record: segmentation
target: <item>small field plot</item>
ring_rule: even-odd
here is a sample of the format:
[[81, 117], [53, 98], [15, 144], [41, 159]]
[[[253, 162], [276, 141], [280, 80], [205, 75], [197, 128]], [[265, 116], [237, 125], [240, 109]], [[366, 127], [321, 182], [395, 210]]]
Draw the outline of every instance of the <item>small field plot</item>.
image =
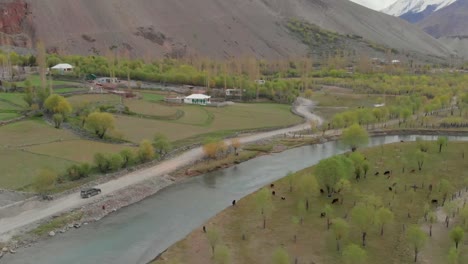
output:
[[339, 93], [331, 93], [317, 92], [312, 95], [311, 100], [317, 102], [319, 107], [346, 107], [350, 108], [365, 107], [372, 107], [380, 101], [383, 102], [385, 101], [387, 105], [392, 104], [395, 100], [396, 96], [392, 96], [374, 95], [357, 94]]
[[0, 93], [0, 100], [3, 100], [11, 103], [18, 106], [19, 107], [26, 107], [27, 105], [27, 104], [24, 100], [24, 94], [20, 93]]
[[[52, 79], [52, 85], [67, 85], [74, 86], [72, 85], [78, 86], [76, 85], [81, 85], [80, 83], [71, 81], [64, 81], [60, 80]], [[32, 86], [34, 86], [38, 87], [41, 85], [41, 81], [39, 75], [31, 75], [26, 79], [30, 81]], [[23, 82], [17, 82], [16, 85], [20, 87], [24, 87], [25, 85], [25, 81], [21, 81]], [[50, 82], [48, 79], [47, 81], [48, 85]]]
[[203, 127], [174, 123], [176, 122], [154, 120], [141, 118], [124, 116], [116, 116], [116, 130], [123, 135], [124, 139], [137, 143], [144, 139], [152, 140], [156, 133], [161, 133], [167, 136], [172, 141], [174, 141], [205, 133], [206, 133], [207, 129]]
[[0, 169], [2, 173], [0, 175], [0, 188], [18, 190], [28, 186], [33, 183], [35, 178], [40, 170], [44, 168], [49, 168], [61, 173], [65, 171], [65, 169], [75, 163], [64, 159], [34, 154], [19, 150], [0, 149]]
[[124, 116], [117, 116], [116, 131], [123, 134], [124, 138], [137, 143], [144, 139], [152, 139], [155, 133], [159, 132], [169, 137], [170, 140], [174, 141], [197, 136], [204, 134], [212, 134], [225, 135], [221, 132], [251, 129], [279, 127], [295, 124], [301, 122], [301, 118], [291, 113], [290, 106], [275, 104], [239, 104], [222, 108], [194, 106], [179, 106], [178, 108], [184, 111], [184, 116], [180, 119], [175, 121], [155, 120]]
[[110, 94], [87, 94], [83, 95], [77, 95], [67, 98], [71, 104], [75, 107], [85, 103], [93, 104], [106, 105], [113, 105], [117, 104], [121, 102], [121, 97], [116, 95]]
[[99, 153], [117, 153], [126, 148], [134, 149], [124, 145], [110, 144], [85, 140], [69, 140], [71, 141], [56, 142], [47, 144], [37, 145], [25, 149], [29, 152], [48, 156], [53, 157], [65, 159], [72, 161], [79, 162], [85, 162], [92, 163], [94, 154]]
[[210, 128], [213, 130], [233, 130], [244, 129], [265, 128], [286, 126], [299, 123], [302, 119], [291, 112], [289, 105], [273, 104], [236, 104], [231, 106], [220, 108], [205, 108], [209, 111], [214, 114], [214, 120]]
[[138, 90], [135, 91], [140, 92], [141, 95], [143, 99], [144, 100], [152, 102], [157, 102], [164, 101], [165, 97], [169, 94], [168, 93], [157, 91]]
[[175, 106], [171, 106], [163, 104], [157, 103], [152, 103], [147, 101], [141, 100], [135, 100], [131, 99], [133, 100], [125, 100], [125, 104], [128, 108], [129, 106], [130, 111], [140, 114], [147, 115], [158, 116], [162, 117], [167, 116], [171, 116], [176, 115], [176, 114], [179, 109], [179, 108]]
[[4, 121], [9, 120], [16, 118], [20, 116], [18, 113], [0, 113], [0, 121]]
[[36, 144], [40, 144], [47, 143], [60, 140], [64, 140], [77, 139], [77, 137], [70, 132], [63, 130], [59, 130], [52, 127], [47, 124], [43, 121], [38, 119], [31, 119], [33, 120], [28, 120], [14, 123], [0, 127], [0, 145], [4, 147], [7, 146], [13, 147], [18, 146], [24, 146]]
[[55, 93], [60, 94], [76, 92], [88, 91], [88, 88], [56, 88], [58, 89], [54, 89], [54, 91]]

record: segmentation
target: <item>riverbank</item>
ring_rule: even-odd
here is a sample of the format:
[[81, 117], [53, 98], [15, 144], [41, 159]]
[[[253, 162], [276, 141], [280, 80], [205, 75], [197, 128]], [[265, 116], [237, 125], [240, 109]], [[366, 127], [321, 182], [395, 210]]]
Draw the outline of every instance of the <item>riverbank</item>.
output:
[[[290, 255], [289, 260], [299, 259], [299, 263], [341, 263], [341, 254], [336, 252], [336, 242], [332, 231], [326, 231], [326, 217], [320, 217], [325, 205], [332, 203], [330, 198], [317, 195], [310, 195], [310, 208], [303, 212], [297, 210], [299, 201], [305, 198], [300, 192], [302, 178], [313, 173], [313, 166], [274, 182], [274, 187], [265, 187], [270, 194], [274, 190], [276, 195], [271, 196], [274, 210], [267, 214], [266, 228], [262, 228], [262, 217], [256, 206], [257, 200], [254, 194], [249, 195], [205, 222], [183, 239], [172, 246], [157, 258], [155, 263], [172, 263], [171, 261], [190, 264], [212, 263], [212, 253], [204, 230], [217, 230], [219, 237], [219, 245], [226, 245], [229, 249], [232, 263], [270, 263], [271, 257], [277, 248], [284, 248]], [[330, 219], [341, 216], [350, 224], [349, 237], [344, 237], [341, 243], [343, 248], [350, 243], [359, 243], [361, 238], [360, 229], [347, 216], [354, 206], [354, 202], [362, 200], [362, 196], [371, 195], [380, 201], [380, 206], [387, 206], [396, 219], [385, 224], [385, 236], [380, 236], [380, 228], [369, 223], [368, 236], [368, 245], [364, 248], [368, 253], [370, 263], [409, 263], [413, 259], [405, 235], [405, 227], [418, 222], [424, 215], [423, 207], [434, 199], [442, 202], [443, 192], [431, 192], [433, 183], [436, 187], [441, 179], [447, 179], [455, 189], [465, 188], [466, 165], [461, 154], [468, 149], [468, 143], [449, 143], [440, 154], [436, 143], [429, 144], [427, 161], [424, 165], [422, 172], [418, 172], [416, 161], [407, 163], [417, 147], [416, 143], [401, 143], [397, 140], [396, 144], [360, 150], [369, 160], [371, 168], [367, 177], [358, 182], [351, 180], [352, 191], [331, 198], [343, 199], [343, 203], [333, 205]], [[441, 221], [433, 226], [443, 240], [429, 239], [429, 251], [423, 249], [421, 258], [432, 259], [434, 263], [446, 263], [445, 257], [452, 242], [448, 238], [448, 230]], [[390, 180], [381, 176], [374, 176], [377, 171], [393, 170]], [[303, 223], [295, 223], [291, 220], [294, 216], [303, 218]], [[451, 228], [456, 225], [451, 219]], [[440, 211], [435, 205], [432, 209]], [[412, 186], [417, 186], [413, 192]]]

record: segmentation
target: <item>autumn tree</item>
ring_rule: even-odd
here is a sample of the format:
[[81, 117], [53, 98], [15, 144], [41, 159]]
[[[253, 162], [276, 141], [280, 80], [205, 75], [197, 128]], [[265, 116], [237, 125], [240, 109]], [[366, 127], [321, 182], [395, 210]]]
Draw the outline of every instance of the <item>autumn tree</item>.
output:
[[159, 155], [162, 156], [166, 155], [172, 149], [172, 145], [168, 138], [164, 135], [162, 133], [158, 133], [154, 136], [153, 141], [153, 146]]
[[350, 244], [344, 249], [342, 257], [345, 264], [363, 264], [367, 262], [367, 255], [366, 251], [357, 245], [355, 244]]
[[339, 252], [341, 247], [340, 244], [343, 239], [345, 239], [349, 232], [349, 225], [344, 219], [340, 218], [334, 218], [332, 228], [335, 238], [337, 244], [336, 245], [337, 252], [338, 250]]
[[62, 96], [56, 94], [52, 94], [45, 100], [44, 105], [45, 109], [49, 112], [55, 114], [53, 115], [53, 119], [56, 128], [59, 128], [66, 117], [68, 115], [72, 112], [72, 107], [68, 100]]
[[359, 125], [355, 124], [344, 130], [343, 131], [341, 138], [342, 142], [346, 145], [350, 147], [353, 152], [357, 149], [357, 147], [367, 144], [369, 140], [369, 136], [366, 130]]
[[284, 249], [280, 248], [276, 250], [275, 251], [272, 258], [272, 263], [275, 264], [291, 264], [289, 255]]
[[388, 208], [382, 207], [378, 209], [375, 214], [375, 222], [380, 228], [380, 235], [383, 236], [384, 234], [384, 226], [387, 224], [392, 223], [394, 219], [394, 215]]
[[272, 201], [272, 195], [271, 195], [269, 190], [265, 188], [264, 188], [260, 190], [255, 194], [255, 200], [257, 209], [261, 212], [263, 224], [263, 229], [265, 229], [267, 225], [267, 217], [273, 210], [274, 209]]
[[464, 235], [464, 230], [459, 225], [451, 230], [449, 235], [451, 240], [455, 243], [455, 248], [458, 249], [459, 243], [463, 241]]
[[39, 171], [39, 173], [35, 179], [33, 185], [35, 189], [38, 193], [46, 193], [53, 185], [58, 177], [57, 173], [54, 171], [50, 169], [43, 169]]
[[374, 217], [374, 209], [361, 203], [360, 203], [354, 207], [351, 212], [351, 219], [354, 224], [358, 227], [361, 233], [362, 237], [362, 246], [365, 247], [366, 245], [366, 241], [367, 233], [372, 224]]
[[427, 234], [422, 231], [420, 227], [416, 225], [413, 225], [408, 228], [406, 236], [408, 243], [410, 244], [414, 251], [414, 262], [417, 262], [418, 258], [418, 255], [421, 249], [425, 244], [427, 240]]
[[138, 156], [141, 162], [147, 162], [153, 160], [155, 157], [155, 151], [153, 146], [149, 140], [144, 140], [140, 143], [138, 151]]
[[235, 138], [231, 140], [231, 145], [234, 149], [235, 154], [237, 155], [238, 149], [240, 148], [241, 144], [241, 143], [240, 139], [236, 138]]
[[86, 127], [94, 132], [98, 137], [102, 139], [106, 134], [107, 131], [114, 129], [115, 125], [115, 119], [113, 115], [109, 113], [94, 112], [89, 115], [86, 120]]
[[205, 140], [205, 142], [203, 146], [203, 150], [206, 156], [210, 158], [214, 159], [218, 157], [218, 155], [222, 154], [226, 151], [227, 147], [224, 141], [222, 140], [210, 138]]

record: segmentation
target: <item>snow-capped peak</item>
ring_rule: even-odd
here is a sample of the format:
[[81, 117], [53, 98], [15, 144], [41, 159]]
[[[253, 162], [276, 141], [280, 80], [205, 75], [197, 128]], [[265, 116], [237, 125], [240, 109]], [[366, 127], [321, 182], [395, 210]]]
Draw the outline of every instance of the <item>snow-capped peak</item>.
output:
[[394, 16], [400, 16], [409, 13], [419, 13], [425, 11], [429, 7], [435, 7], [434, 12], [451, 4], [458, 0], [398, 0], [393, 4], [381, 11]]

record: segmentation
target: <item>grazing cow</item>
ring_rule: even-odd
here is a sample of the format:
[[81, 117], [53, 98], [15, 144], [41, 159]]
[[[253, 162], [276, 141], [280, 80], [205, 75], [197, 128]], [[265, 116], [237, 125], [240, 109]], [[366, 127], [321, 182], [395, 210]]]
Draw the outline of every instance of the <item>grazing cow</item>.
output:
[[324, 190], [322, 189], [320, 189], [320, 193], [323, 194], [324, 194]]
[[276, 194], [276, 192], [274, 191], [272, 191], [272, 195], [275, 196]]
[[377, 172], [374, 172], [376, 173], [373, 175], [377, 176], [381, 173]]
[[236, 204], [236, 200], [233, 200], [232, 202], [232, 206], [235, 206]]
[[285, 197], [281, 197], [282, 200], [286, 200], [286, 198]]
[[438, 204], [438, 200], [436, 199], [432, 199], [431, 203], [434, 204]]
[[404, 143], [404, 140], [399, 141], [402, 143]]
[[392, 172], [388, 170], [384, 172], [384, 175], [390, 175], [391, 173]]
[[332, 204], [338, 203], [339, 199], [337, 198], [336, 198], [332, 200]]
[[203, 226], [203, 232], [206, 233], [206, 228], [207, 227]]
[[413, 169], [409, 172], [411, 173], [415, 173], [415, 169]]
[[324, 213], [323, 211], [320, 216], [322, 218], [324, 218], [326, 215], [325, 211]]
[[388, 187], [389, 191], [393, 191], [393, 188], [392, 187]]
[[274, 184], [270, 184], [270, 187], [273, 188], [276, 186]]

